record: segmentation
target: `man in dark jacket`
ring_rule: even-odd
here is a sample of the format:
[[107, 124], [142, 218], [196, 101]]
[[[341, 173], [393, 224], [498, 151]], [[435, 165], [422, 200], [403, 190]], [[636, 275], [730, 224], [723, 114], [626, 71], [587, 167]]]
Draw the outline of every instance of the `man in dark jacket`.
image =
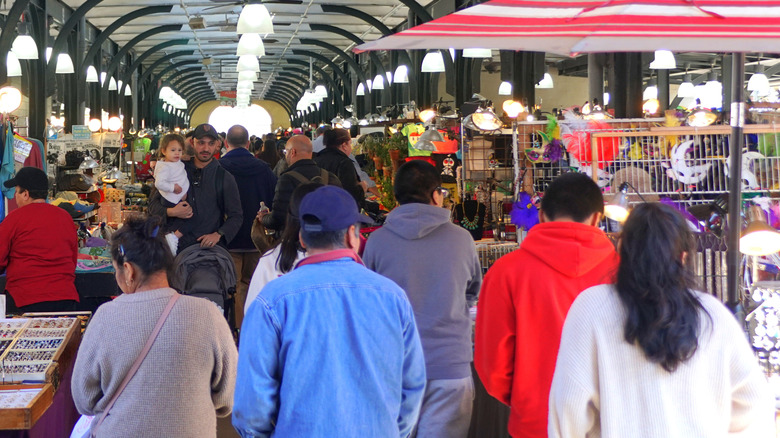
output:
[[442, 208], [444, 197], [439, 172], [429, 163], [416, 159], [401, 166], [395, 178], [394, 193], [400, 205], [387, 216], [384, 226], [370, 235], [362, 258], [368, 268], [392, 280], [404, 290], [413, 308], [425, 356], [427, 383], [419, 420], [414, 436], [430, 438], [465, 438], [468, 434], [474, 396], [474, 387], [470, 365], [472, 358], [471, 325], [469, 307], [476, 302], [482, 280], [481, 267], [474, 243], [468, 231], [450, 222], [450, 211]]
[[277, 180], [270, 167], [264, 162], [254, 157], [247, 149], [250, 143], [247, 129], [240, 125], [235, 125], [229, 129], [225, 140], [227, 152], [218, 162], [235, 178], [244, 215], [242, 224], [235, 238], [228, 244], [228, 248], [233, 258], [236, 268], [237, 285], [236, 292], [236, 326], [240, 327], [244, 312], [243, 308], [249, 284], [255, 268], [261, 255], [253, 243], [251, 237], [251, 230], [255, 217], [253, 213], [259, 210], [262, 201], [266, 206], [271, 207]]
[[339, 179], [344, 189], [351, 194], [356, 201], [360, 209], [364, 206], [365, 196], [365, 192], [367, 188], [367, 184], [361, 181], [349, 156], [352, 152], [351, 137], [348, 130], [341, 128], [327, 130], [323, 135], [325, 148], [319, 153], [315, 159], [316, 164], [320, 167], [334, 173]]
[[153, 188], [149, 203], [149, 214], [163, 218], [174, 217], [189, 219], [194, 222], [191, 232], [185, 234], [179, 239], [178, 253], [190, 246], [198, 243], [201, 247], [212, 247], [219, 244], [226, 247], [237, 234], [242, 224], [242, 210], [237, 186], [234, 177], [229, 173], [214, 159], [214, 155], [221, 145], [221, 139], [213, 126], [205, 123], [196, 127], [193, 133], [194, 158], [185, 164], [190, 186], [186, 201], [168, 209], [161, 202], [161, 195]]
[[343, 186], [338, 177], [332, 173], [320, 168], [312, 158], [312, 142], [306, 135], [297, 135], [290, 138], [285, 145], [285, 159], [289, 165], [288, 169], [280, 175], [276, 185], [273, 203], [273, 210], [269, 212], [263, 211], [257, 213], [257, 217], [265, 227], [279, 231], [284, 229], [288, 212], [289, 202], [293, 192], [300, 184], [311, 182], [317, 182], [327, 185]]

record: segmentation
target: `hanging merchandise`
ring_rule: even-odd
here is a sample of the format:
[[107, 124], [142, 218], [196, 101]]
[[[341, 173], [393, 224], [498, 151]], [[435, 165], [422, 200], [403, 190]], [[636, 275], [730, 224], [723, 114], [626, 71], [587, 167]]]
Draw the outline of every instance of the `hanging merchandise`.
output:
[[466, 200], [457, 205], [454, 210], [456, 224], [457, 224], [469, 231], [475, 241], [482, 239], [487, 209], [485, 205], [475, 200]]
[[410, 157], [419, 156], [430, 156], [432, 153], [432, 151], [426, 150], [421, 150], [414, 147], [422, 133], [424, 133], [426, 129], [422, 124], [413, 124], [411, 123], [406, 125], [402, 128], [400, 132], [408, 137], [409, 155]]
[[[0, 183], [3, 183], [13, 177], [14, 173], [14, 140], [13, 127], [10, 122], [6, 122], [4, 129], [2, 162], [0, 165]], [[7, 188], [3, 185], [1, 188], [4, 195], [9, 199], [14, 199], [15, 187]]]
[[440, 174], [443, 183], [456, 183], [456, 173], [461, 164], [461, 162], [454, 153], [448, 154], [442, 154], [434, 153], [431, 157], [435, 164], [436, 169]]
[[518, 199], [513, 205], [510, 213], [511, 223], [515, 224], [520, 229], [529, 230], [534, 226], [539, 223], [539, 210], [537, 206], [540, 202], [540, 198], [537, 196], [532, 196], [525, 192], [520, 192]]

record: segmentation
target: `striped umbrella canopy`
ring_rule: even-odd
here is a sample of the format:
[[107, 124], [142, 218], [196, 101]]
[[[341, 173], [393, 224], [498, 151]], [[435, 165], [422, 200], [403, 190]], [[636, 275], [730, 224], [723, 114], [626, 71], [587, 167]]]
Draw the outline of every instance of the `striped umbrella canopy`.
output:
[[498, 49], [547, 52], [565, 55], [600, 52], [634, 52], [664, 49], [680, 52], [755, 52], [780, 53], [780, 1], [768, 0], [493, 0], [464, 9], [398, 33], [355, 47], [356, 52], [379, 50], [408, 49], [459, 49], [480, 47]]

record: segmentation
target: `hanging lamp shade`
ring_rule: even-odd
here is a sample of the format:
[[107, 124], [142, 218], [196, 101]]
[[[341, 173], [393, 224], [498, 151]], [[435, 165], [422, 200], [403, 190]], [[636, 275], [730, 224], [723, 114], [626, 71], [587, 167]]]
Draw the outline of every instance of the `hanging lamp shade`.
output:
[[327, 97], [328, 96], [327, 89], [325, 86], [320, 84], [315, 87], [315, 94], [318, 98], [323, 99]]
[[676, 61], [674, 55], [671, 51], [667, 50], [656, 50], [655, 53], [654, 61], [651, 62], [649, 66], [650, 69], [676, 69]]
[[259, 72], [260, 68], [259, 61], [257, 57], [253, 55], [243, 55], [239, 57], [237, 67], [237, 71], [240, 72], [246, 71], [253, 72]]
[[409, 83], [408, 72], [408, 67], [405, 65], [399, 65], [396, 69], [393, 75], [393, 83]]
[[384, 78], [381, 74], [377, 74], [379, 75], [376, 75], [372, 82], [372, 85], [371, 89], [374, 90], [383, 90], [384, 88]]
[[0, 88], [0, 113], [5, 114], [10, 113], [18, 109], [22, 101], [22, 97], [21, 93], [17, 88], [8, 86], [6, 87]]
[[270, 14], [265, 6], [261, 4], [246, 4], [242, 10], [237, 25], [237, 34], [245, 34], [249, 33], [262, 34], [273, 34], [273, 26]]
[[33, 38], [29, 35], [18, 35], [13, 42], [12, 49], [18, 58], [19, 59], [38, 59], [38, 49], [36, 44]]
[[507, 96], [512, 95], [512, 83], [507, 81], [503, 81], [500, 85], [498, 90], [498, 94], [503, 96]]
[[101, 86], [104, 85], [107, 77], [107, 73], [105, 72], [101, 72], [100, 75], [100, 82]]
[[132, 96], [132, 93], [131, 88], [128, 84], [125, 88], [124, 92], [124, 96]]
[[174, 94], [175, 94], [172, 89], [168, 86], [164, 86], [160, 89], [159, 93], [159, 97], [161, 100], [166, 101]]
[[260, 35], [256, 33], [245, 33], [240, 37], [237, 49], [237, 56], [248, 55], [261, 56], [265, 56], [264, 44]]
[[772, 227], [768, 225], [765, 212], [757, 205], [753, 205], [748, 210], [748, 218], [750, 222], [746, 228], [742, 231], [739, 243], [739, 250], [744, 254], [755, 256], [762, 256], [777, 253], [780, 249], [780, 233]]
[[73, 62], [69, 54], [65, 53], [58, 54], [56, 67], [55, 74], [71, 74], [75, 72]]
[[463, 50], [462, 56], [465, 58], [492, 58], [492, 50], [483, 48], [467, 48]]
[[360, 83], [357, 87], [356, 92], [356, 96], [364, 96], [365, 94], [365, 87], [363, 83]]
[[241, 81], [257, 81], [258, 79], [258, 74], [257, 72], [245, 71], [241, 71], [243, 72], [238, 72], [238, 80]]
[[90, 65], [87, 69], [86, 74], [86, 82], [89, 83], [95, 83], [99, 82], [99, 78], [96, 70], [95, 67]]
[[747, 90], [752, 92], [755, 91], [761, 93], [767, 93], [770, 88], [769, 81], [767, 77], [764, 72], [764, 65], [759, 64], [754, 74], [750, 78], [747, 86]]
[[651, 79], [648, 83], [648, 85], [645, 89], [643, 93], [643, 100], [657, 99], [658, 95], [658, 89], [655, 80]]
[[46, 47], [45, 52], [45, 58], [47, 62], [47, 64], [50, 60], [53, 49], [52, 47]]
[[685, 74], [683, 81], [680, 85], [677, 91], [677, 96], [683, 98], [689, 97], [693, 97], [694, 93], [694, 86], [692, 82], [692, 76], [689, 74]]
[[254, 88], [254, 82], [250, 81], [239, 81], [237, 84], [237, 90], [253, 90]]
[[424, 58], [422, 64], [421, 71], [425, 73], [429, 73], [444, 72], [445, 68], [444, 60], [441, 52], [437, 51], [433, 51], [427, 53]]
[[112, 77], [109, 78], [109, 83], [108, 90], [111, 91], [117, 91], [118, 89], [116, 80]]
[[542, 89], [550, 89], [554, 88], [554, 85], [553, 80], [551, 76], [548, 72], [545, 72], [540, 82], [535, 85], [535, 88]]
[[18, 77], [22, 76], [22, 70], [20, 62], [18, 58], [12, 50], [7, 53], [7, 60], [6, 64], [7, 74], [8, 77]]

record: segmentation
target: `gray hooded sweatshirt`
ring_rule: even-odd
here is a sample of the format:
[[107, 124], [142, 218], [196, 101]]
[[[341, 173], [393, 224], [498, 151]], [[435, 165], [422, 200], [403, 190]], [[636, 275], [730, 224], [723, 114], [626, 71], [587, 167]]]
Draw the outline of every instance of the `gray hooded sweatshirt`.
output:
[[482, 279], [481, 268], [473, 239], [466, 230], [450, 222], [450, 212], [444, 208], [416, 203], [401, 205], [389, 213], [384, 226], [371, 234], [365, 248], [363, 259], [367, 267], [397, 283], [406, 293], [412, 305], [425, 357], [427, 376], [428, 380], [447, 379], [458, 379], [471, 376], [470, 364], [472, 357], [471, 324], [468, 309], [477, 299]]

